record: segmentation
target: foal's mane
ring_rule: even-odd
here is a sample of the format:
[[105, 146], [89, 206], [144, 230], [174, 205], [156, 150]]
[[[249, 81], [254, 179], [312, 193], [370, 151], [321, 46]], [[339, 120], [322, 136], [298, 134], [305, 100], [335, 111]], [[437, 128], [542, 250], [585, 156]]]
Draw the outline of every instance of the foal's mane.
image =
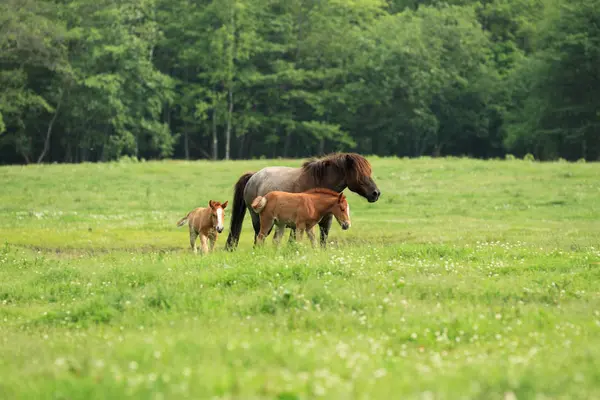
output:
[[353, 179], [358, 179], [362, 176], [370, 176], [372, 172], [370, 163], [362, 156], [356, 153], [333, 153], [320, 158], [307, 161], [303, 163], [302, 168], [303, 172], [306, 173], [311, 174], [317, 183], [323, 180], [327, 173], [328, 167], [333, 166], [342, 171], [347, 175], [351, 175]]

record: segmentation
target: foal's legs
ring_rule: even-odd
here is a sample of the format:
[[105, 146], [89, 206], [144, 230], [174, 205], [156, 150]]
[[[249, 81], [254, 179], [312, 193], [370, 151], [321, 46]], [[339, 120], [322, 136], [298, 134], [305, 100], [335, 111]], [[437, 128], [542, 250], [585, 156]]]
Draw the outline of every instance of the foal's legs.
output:
[[299, 243], [303, 238], [304, 231], [306, 230], [306, 225], [297, 223], [296, 222], [297, 240]]
[[198, 235], [192, 227], [191, 226], [189, 230], [190, 238], [190, 244], [191, 248], [194, 253], [197, 253], [196, 242]]
[[324, 248], [326, 248], [327, 241], [328, 235], [329, 232], [332, 224], [333, 218], [333, 214], [329, 214], [325, 216], [324, 216], [320, 222], [319, 221], [320, 233], [320, 245]]
[[289, 241], [292, 242], [292, 241], [296, 241], [296, 228], [291, 228], [290, 233]]
[[208, 238], [205, 234], [201, 233], [200, 236], [202, 252], [203, 254], [207, 254], [208, 252], [208, 247], [207, 242]]
[[265, 239], [269, 234], [273, 226], [274, 222], [275, 221], [271, 218], [265, 217], [261, 217], [260, 222], [260, 231], [257, 236], [255, 243], [255, 245], [258, 244], [262, 245], [263, 244]]
[[277, 246], [279, 245], [282, 237], [285, 231], [285, 225], [277, 225], [273, 240], [274, 244]]
[[218, 235], [218, 233], [216, 232], [210, 232], [208, 236], [210, 246], [210, 250], [211, 252], [214, 250], [214, 246], [216, 242]]
[[313, 226], [310, 227], [306, 229], [307, 235], [309, 238], [313, 249], [316, 248], [316, 242], [315, 235], [313, 230]]

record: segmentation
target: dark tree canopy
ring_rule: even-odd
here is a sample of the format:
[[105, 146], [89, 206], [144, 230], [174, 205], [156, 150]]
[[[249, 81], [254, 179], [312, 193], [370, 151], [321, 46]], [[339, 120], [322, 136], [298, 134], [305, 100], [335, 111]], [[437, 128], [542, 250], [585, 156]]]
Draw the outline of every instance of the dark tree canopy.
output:
[[110, 161], [125, 156], [144, 158], [228, 159], [263, 157], [303, 157], [339, 150], [386, 156], [461, 155], [484, 158], [531, 153], [538, 159], [600, 160], [600, 0], [497, 0], [467, 1], [361, 0], [357, 1], [271, 0], [5, 0], [0, 3], [0, 163]]

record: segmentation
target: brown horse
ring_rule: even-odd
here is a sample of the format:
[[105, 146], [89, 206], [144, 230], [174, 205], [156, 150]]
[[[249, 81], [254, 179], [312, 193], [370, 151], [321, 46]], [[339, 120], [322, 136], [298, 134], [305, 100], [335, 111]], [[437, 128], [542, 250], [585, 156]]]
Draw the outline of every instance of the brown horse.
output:
[[[255, 233], [255, 243], [260, 230], [260, 218], [251, 208], [252, 201], [258, 196], [262, 196], [272, 191], [280, 191], [294, 193], [302, 192], [319, 187], [331, 189], [339, 193], [347, 188], [365, 198], [370, 202], [376, 202], [380, 196], [380, 191], [371, 177], [372, 172], [370, 163], [361, 155], [354, 153], [335, 153], [322, 158], [305, 162], [300, 168], [284, 167], [266, 167], [255, 173], [246, 173], [239, 178], [234, 189], [234, 198], [230, 232], [227, 240], [226, 249], [234, 249], [238, 244], [246, 209], [250, 212]], [[325, 247], [332, 220], [332, 214], [324, 216], [319, 223], [321, 235], [320, 240], [321, 245]], [[292, 227], [291, 239], [295, 236], [295, 231]]]
[[177, 226], [181, 228], [187, 221], [189, 225], [190, 245], [194, 253], [197, 253], [196, 242], [199, 235], [200, 237], [202, 252], [204, 254], [208, 253], [209, 249], [206, 241], [210, 241], [210, 251], [214, 250], [214, 245], [217, 239], [219, 233], [223, 232], [225, 215], [224, 209], [227, 207], [228, 201], [221, 203], [217, 201], [209, 200], [209, 208], [203, 207], [197, 208], [189, 212], [186, 216], [177, 222]]
[[275, 224], [277, 228], [274, 237], [274, 243], [278, 246], [286, 226], [293, 227], [298, 230], [299, 239], [301, 240], [305, 230], [312, 246], [316, 248], [316, 242], [313, 227], [322, 220], [325, 215], [332, 213], [344, 231], [351, 226], [349, 205], [343, 193], [338, 193], [328, 189], [319, 188], [300, 193], [292, 193], [277, 191], [270, 192], [264, 196], [257, 196], [250, 206], [260, 217], [260, 231], [257, 237], [257, 244], [262, 244]]

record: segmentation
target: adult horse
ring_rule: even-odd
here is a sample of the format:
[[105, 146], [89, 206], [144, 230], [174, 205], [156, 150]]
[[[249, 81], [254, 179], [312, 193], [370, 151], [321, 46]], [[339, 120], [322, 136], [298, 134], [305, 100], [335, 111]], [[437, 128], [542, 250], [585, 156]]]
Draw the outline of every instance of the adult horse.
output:
[[[292, 192], [296, 193], [319, 187], [341, 192], [347, 188], [365, 198], [370, 202], [376, 202], [380, 196], [380, 191], [371, 176], [372, 171], [370, 163], [361, 155], [354, 153], [335, 153], [324, 157], [305, 162], [300, 168], [276, 166], [264, 168], [254, 173], [246, 173], [239, 178], [234, 188], [233, 208], [231, 212], [231, 223], [226, 248], [231, 250], [237, 246], [240, 236], [243, 222], [247, 208], [251, 216], [255, 233], [254, 244], [260, 231], [260, 217], [251, 207], [252, 201], [258, 196], [263, 196], [272, 191]], [[328, 214], [319, 222], [320, 232], [320, 245], [325, 248], [327, 239], [332, 222], [332, 214]], [[295, 236], [295, 229], [292, 228], [291, 238]]]

